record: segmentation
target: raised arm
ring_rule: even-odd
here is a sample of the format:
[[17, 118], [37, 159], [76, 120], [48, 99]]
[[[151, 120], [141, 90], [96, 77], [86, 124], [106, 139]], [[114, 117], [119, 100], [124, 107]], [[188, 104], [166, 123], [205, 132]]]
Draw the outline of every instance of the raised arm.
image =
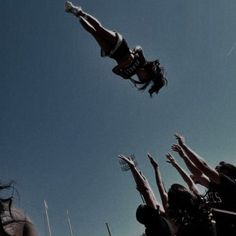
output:
[[154, 170], [156, 182], [160, 195], [162, 202], [163, 207], [166, 211], [167, 207], [168, 199], [168, 195], [164, 187], [160, 172], [158, 163], [156, 162], [152, 156], [148, 153], [148, 157], [152, 166]]
[[187, 156], [199, 170], [203, 172], [210, 180], [211, 181], [215, 183], [219, 183], [220, 181], [219, 173], [213, 168], [208, 165], [203, 159], [202, 157], [201, 157], [195, 152], [185, 144], [185, 140], [184, 137], [178, 134], [175, 134], [175, 136], [178, 142], [179, 146], [183, 149]]
[[176, 169], [183, 179], [187, 184], [190, 190], [194, 193], [198, 195], [199, 193], [199, 192], [196, 186], [191, 178], [180, 166], [176, 161], [172, 155], [168, 153], [166, 156], [167, 160], [168, 164], [169, 163]]
[[199, 184], [205, 187], [208, 187], [209, 185], [209, 179], [204, 175], [202, 171], [198, 169], [188, 157], [183, 150], [180, 145], [176, 144], [172, 145], [172, 147], [173, 151], [178, 153], [181, 158], [182, 158], [185, 163], [187, 167], [191, 173], [192, 174], [191, 177], [194, 182], [195, 183]]
[[161, 206], [160, 205], [157, 201], [153, 192], [147, 180], [142, 174], [135, 166], [134, 162], [130, 157], [122, 155], [117, 156], [122, 160], [126, 162], [130, 168], [131, 171], [134, 179], [137, 186], [137, 190], [141, 193], [144, 199], [146, 204], [151, 207], [155, 209], [156, 209]]
[[171, 148], [172, 150], [173, 151], [179, 154], [180, 157], [182, 158], [190, 172], [194, 175], [197, 176], [199, 176], [203, 174], [202, 171], [199, 170], [188, 157], [184, 152], [180, 145], [176, 144], [173, 144]]
[[210, 181], [209, 178], [204, 175], [198, 176], [194, 175], [190, 175], [191, 179], [193, 180], [195, 184], [199, 184], [207, 188], [209, 188]]

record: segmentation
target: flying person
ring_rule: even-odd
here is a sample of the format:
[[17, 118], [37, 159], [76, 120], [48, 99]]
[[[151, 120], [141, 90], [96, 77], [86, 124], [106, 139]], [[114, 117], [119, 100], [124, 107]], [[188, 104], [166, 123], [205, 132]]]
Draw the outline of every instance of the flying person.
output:
[[[111, 70], [116, 74], [120, 76], [124, 79], [128, 79], [137, 86], [139, 90], [145, 90], [148, 86], [148, 91], [151, 96], [154, 92], [157, 94], [162, 87], [168, 83], [164, 75], [164, 70], [160, 65], [159, 60], [150, 61], [146, 60], [141, 47], [137, 45], [134, 49], [130, 49], [126, 41], [120, 33], [107, 29], [101, 25], [101, 23], [94, 17], [83, 11], [80, 6], [74, 6], [71, 2], [67, 1], [65, 4], [65, 11], [72, 14], [78, 18], [83, 28], [92, 35], [97, 42], [101, 49], [101, 57], [109, 57], [115, 60], [118, 64]], [[131, 78], [135, 75], [137, 76], [138, 80]]]

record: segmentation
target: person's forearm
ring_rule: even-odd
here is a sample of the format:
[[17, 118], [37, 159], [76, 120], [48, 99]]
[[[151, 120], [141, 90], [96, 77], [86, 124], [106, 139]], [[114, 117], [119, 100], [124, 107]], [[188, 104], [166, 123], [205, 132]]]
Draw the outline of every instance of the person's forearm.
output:
[[219, 175], [217, 171], [213, 168], [208, 165], [204, 160], [202, 157], [201, 157], [191, 149], [185, 144], [184, 144], [181, 146], [188, 157], [200, 171], [204, 174], [212, 181], [218, 183], [219, 181]]
[[205, 162], [202, 157], [201, 157], [195, 152], [185, 144], [180, 145], [186, 154], [188, 159], [200, 170], [203, 170], [201, 169], [205, 168], [206, 163]]
[[198, 183], [203, 186], [207, 188], [209, 188], [210, 181], [209, 181], [208, 177], [207, 177], [204, 175], [200, 176], [198, 176], [199, 180], [198, 178], [197, 183]]
[[133, 168], [130, 168], [136, 184], [137, 186], [138, 191], [140, 192], [144, 199], [146, 204], [151, 207], [155, 208], [156, 210], [157, 205], [159, 205], [151, 188], [148, 182], [135, 167], [131, 167]]
[[192, 174], [197, 176], [202, 175], [202, 171], [195, 166], [197, 165], [193, 165], [195, 164], [190, 160], [188, 156], [183, 153], [180, 153], [180, 155], [185, 163], [185, 164], [189, 170]]
[[132, 173], [134, 179], [137, 186], [138, 187], [142, 188], [146, 188], [148, 187], [147, 184], [146, 180], [144, 178], [141, 174], [136, 168], [137, 167], [131, 167], [130, 169]]
[[168, 200], [168, 196], [164, 187], [160, 174], [158, 167], [154, 169], [155, 173], [156, 182], [160, 195], [162, 202], [162, 204], [164, 208], [165, 210], [167, 205]]
[[174, 163], [173, 165], [181, 176], [188, 186], [189, 188], [190, 189], [196, 193], [198, 193], [197, 189], [193, 181], [190, 177], [178, 164], [179, 163]]

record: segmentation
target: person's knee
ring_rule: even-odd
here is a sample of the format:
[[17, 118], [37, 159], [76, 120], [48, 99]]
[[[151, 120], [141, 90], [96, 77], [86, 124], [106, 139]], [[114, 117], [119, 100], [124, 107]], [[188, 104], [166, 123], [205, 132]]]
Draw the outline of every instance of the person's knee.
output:
[[95, 33], [96, 30], [95, 29], [86, 19], [87, 18], [81, 17], [80, 18], [80, 22], [84, 29], [87, 31], [92, 34]]

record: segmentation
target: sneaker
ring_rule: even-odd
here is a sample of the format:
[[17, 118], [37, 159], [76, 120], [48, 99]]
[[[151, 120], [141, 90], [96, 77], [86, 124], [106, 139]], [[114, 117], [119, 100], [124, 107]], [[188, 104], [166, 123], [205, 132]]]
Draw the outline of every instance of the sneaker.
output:
[[74, 6], [71, 2], [67, 1], [65, 3], [65, 10], [66, 12], [74, 14], [76, 16], [78, 16], [82, 10], [83, 9], [79, 6]]

